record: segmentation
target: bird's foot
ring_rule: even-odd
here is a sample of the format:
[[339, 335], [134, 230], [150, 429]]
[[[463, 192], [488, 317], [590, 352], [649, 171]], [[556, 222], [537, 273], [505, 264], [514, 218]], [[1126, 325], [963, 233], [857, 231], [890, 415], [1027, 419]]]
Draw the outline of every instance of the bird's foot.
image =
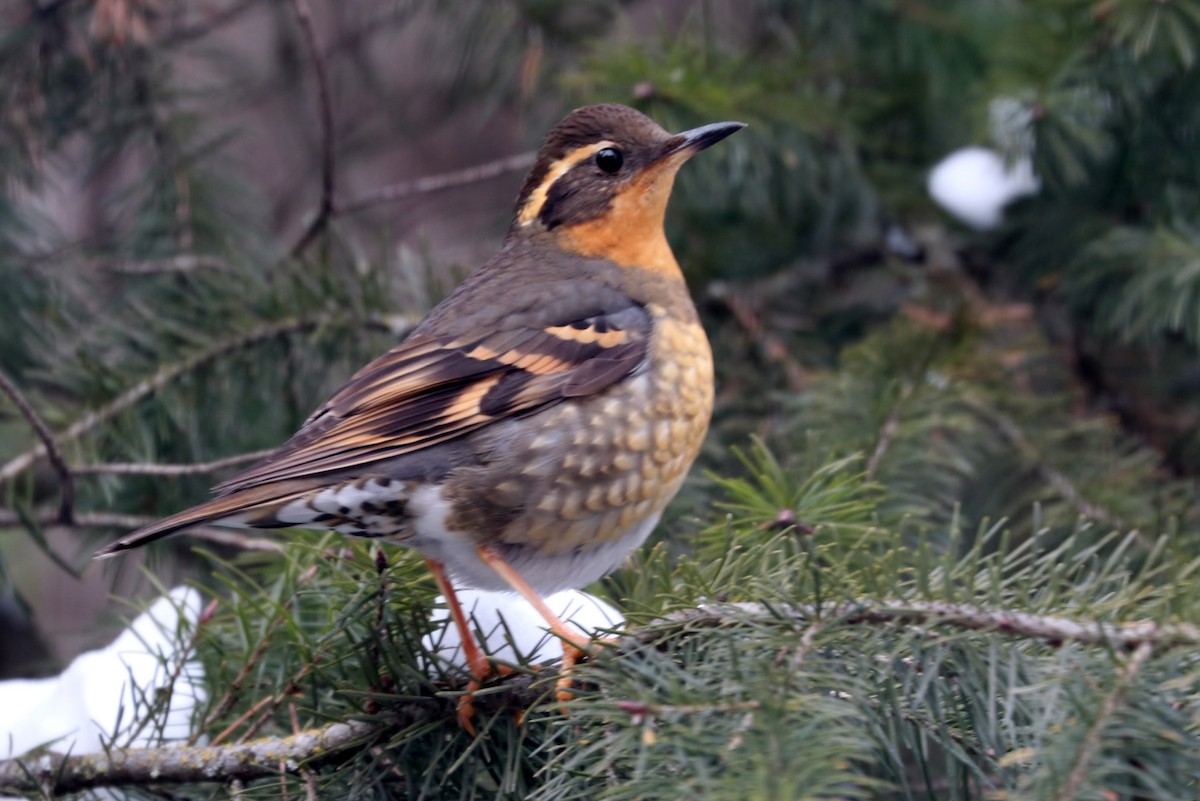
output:
[[474, 695], [489, 678], [508, 676], [514, 671], [510, 667], [493, 663], [483, 652], [475, 638], [454, 588], [447, 575], [443, 563], [427, 558], [426, 563], [444, 597], [453, 622], [459, 634], [463, 655], [471, 677], [463, 695], [458, 698], [456, 715], [461, 728], [473, 737], [478, 735], [473, 720], [475, 714]]
[[556, 699], [563, 714], [567, 714], [566, 704], [574, 698], [574, 668], [580, 662], [588, 658], [596, 656], [606, 647], [616, 646], [619, 638], [615, 637], [598, 637], [591, 639], [582, 647], [572, 640], [563, 639], [563, 655], [560, 674], [556, 681]]
[[456, 716], [461, 728], [472, 737], [478, 736], [474, 725], [475, 707], [475, 693], [480, 690], [488, 679], [495, 677], [506, 677], [514, 672], [512, 668], [506, 665], [494, 663], [476, 649], [470, 649], [473, 653], [468, 655], [468, 665], [471, 676], [463, 694], [458, 698]]

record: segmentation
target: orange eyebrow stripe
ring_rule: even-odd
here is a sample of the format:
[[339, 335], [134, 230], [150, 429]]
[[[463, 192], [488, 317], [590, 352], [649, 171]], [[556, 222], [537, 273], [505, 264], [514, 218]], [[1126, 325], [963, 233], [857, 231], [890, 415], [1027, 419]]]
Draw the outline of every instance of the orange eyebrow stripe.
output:
[[517, 222], [524, 227], [537, 219], [543, 208], [550, 188], [572, 168], [605, 147], [611, 147], [614, 143], [607, 141], [603, 141], [581, 147], [552, 163], [542, 183], [533, 190], [517, 216]]

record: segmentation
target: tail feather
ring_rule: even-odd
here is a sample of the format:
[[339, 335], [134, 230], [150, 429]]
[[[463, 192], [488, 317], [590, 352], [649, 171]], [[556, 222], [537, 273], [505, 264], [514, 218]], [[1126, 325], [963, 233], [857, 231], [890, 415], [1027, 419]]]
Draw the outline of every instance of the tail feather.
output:
[[268, 527], [272, 526], [271, 512], [313, 488], [316, 482], [293, 481], [259, 486], [216, 498], [143, 527], [101, 548], [93, 555], [94, 559], [109, 558], [123, 551], [134, 549], [167, 537], [194, 526], [210, 523]]

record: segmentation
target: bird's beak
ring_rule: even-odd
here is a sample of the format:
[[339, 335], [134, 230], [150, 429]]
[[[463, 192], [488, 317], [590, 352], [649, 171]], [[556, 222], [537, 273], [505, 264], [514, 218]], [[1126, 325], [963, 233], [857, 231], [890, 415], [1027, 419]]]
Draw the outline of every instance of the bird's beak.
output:
[[733, 121], [710, 124], [679, 133], [667, 141], [661, 158], [683, 155], [683, 159], [689, 158], [696, 153], [724, 139], [739, 130], [745, 127], [745, 123]]

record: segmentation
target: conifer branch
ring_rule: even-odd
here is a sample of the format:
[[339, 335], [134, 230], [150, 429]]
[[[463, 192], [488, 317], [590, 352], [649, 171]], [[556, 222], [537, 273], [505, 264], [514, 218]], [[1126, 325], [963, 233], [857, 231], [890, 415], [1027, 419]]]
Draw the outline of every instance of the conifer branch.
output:
[[835, 622], [841, 625], [861, 625], [898, 622], [914, 625], [941, 626], [974, 631], [992, 631], [1012, 636], [1040, 640], [1055, 646], [1070, 642], [1090, 646], [1101, 646], [1127, 652], [1148, 645], [1153, 651], [1200, 646], [1200, 626], [1189, 623], [1162, 623], [1152, 620], [1110, 623], [1077, 620], [1060, 616], [1038, 614], [1012, 609], [991, 609], [969, 604], [914, 600], [848, 602], [827, 606], [808, 605], [784, 606], [744, 603], [706, 605], [668, 615], [656, 624], [627, 636], [641, 643], [655, 642], [670, 633], [674, 625], [683, 628], [728, 626], [749, 618], [762, 620], [783, 619], [799, 625], [810, 626], [816, 621]]
[[50, 428], [4, 371], [0, 369], [0, 391], [9, 396], [11, 400], [33, 429], [42, 443], [41, 447], [47, 455], [59, 478], [61, 491], [60, 505], [57, 521], [65, 525], [71, 525], [74, 517], [74, 479], [72, 473]]
[[1069, 801], [1077, 797], [1087, 778], [1091, 763], [1100, 744], [1104, 731], [1139, 670], [1152, 653], [1154, 647], [1148, 642], [1142, 642], [1118, 670], [1115, 685], [1105, 697], [1098, 714], [1088, 731], [1076, 762], [1067, 780], [1057, 798], [1061, 801]]
[[[264, 325], [246, 333], [220, 340], [208, 348], [173, 364], [164, 365], [153, 375], [136, 384], [103, 406], [85, 415], [58, 435], [59, 444], [73, 440], [111, 419], [181, 376], [201, 368], [225, 355], [277, 337], [314, 329], [336, 321], [326, 314], [310, 318], [292, 318]], [[48, 452], [47, 446], [43, 443], [9, 460], [0, 470], [0, 484], [15, 477]]]
[[[335, 763], [345, 756], [348, 749], [380, 732], [381, 726], [357, 720], [309, 730], [293, 736], [263, 738], [252, 742], [215, 747], [199, 746], [171, 746], [156, 748], [113, 749], [106, 753], [83, 755], [50, 754], [0, 762], [0, 788], [6, 792], [39, 793], [53, 796], [95, 788], [116, 786], [244, 781], [279, 775], [281, 771], [297, 774], [300, 764], [315, 766]], [[389, 728], [402, 728], [424, 718], [413, 704], [407, 714], [398, 713]]]
[[[989, 609], [972, 605], [923, 601], [864, 602], [821, 607], [808, 605], [785, 607], [748, 603], [703, 606], [669, 615], [621, 639], [623, 651], [694, 629], [734, 626], [747, 619], [788, 621], [805, 627], [797, 652], [804, 653], [814, 644], [811, 632], [836, 625], [915, 624], [994, 632], [1044, 641], [1053, 646], [1072, 643], [1131, 651], [1118, 673], [1118, 685], [1107, 695], [1061, 798], [1075, 797], [1069, 790], [1081, 783], [1104, 729], [1137, 671], [1154, 652], [1177, 646], [1200, 646], [1200, 627], [1187, 623], [1162, 624], [1149, 620], [1110, 624], [1004, 609]], [[403, 701], [372, 722], [335, 723], [282, 738], [270, 737], [224, 745], [178, 745], [75, 756], [53, 754], [0, 761], [0, 789], [8, 791], [62, 793], [107, 786], [247, 780], [287, 773], [304, 776], [307, 770], [339, 761], [348, 747], [370, 739], [397, 733], [415, 724], [430, 723], [449, 710], [452, 698]], [[501, 690], [478, 696], [477, 706], [494, 710], [528, 709], [546, 696], [540, 687], [557, 674], [552, 668], [503, 679]], [[617, 707], [635, 716], [702, 713], [716, 710], [753, 712], [759, 702], [665, 707], [626, 700]], [[238, 720], [248, 720], [284, 697], [267, 695]], [[235, 725], [220, 736], [227, 737]]]
[[[334, 764], [353, 757], [361, 743], [433, 723], [450, 713], [456, 700], [448, 698], [409, 699], [392, 706], [371, 721], [354, 720], [334, 723], [285, 737], [266, 737], [220, 745], [169, 745], [143, 748], [111, 749], [104, 753], [69, 755], [52, 752], [34, 756], [0, 760], [0, 792], [41, 793], [50, 796], [104, 787], [243, 781], [289, 774], [304, 776], [313, 769]], [[479, 696], [476, 707], [489, 712], [530, 708], [546, 695], [542, 686], [558, 674], [551, 669], [505, 679], [503, 690]], [[275, 700], [272, 696], [266, 696], [248, 715]]]

